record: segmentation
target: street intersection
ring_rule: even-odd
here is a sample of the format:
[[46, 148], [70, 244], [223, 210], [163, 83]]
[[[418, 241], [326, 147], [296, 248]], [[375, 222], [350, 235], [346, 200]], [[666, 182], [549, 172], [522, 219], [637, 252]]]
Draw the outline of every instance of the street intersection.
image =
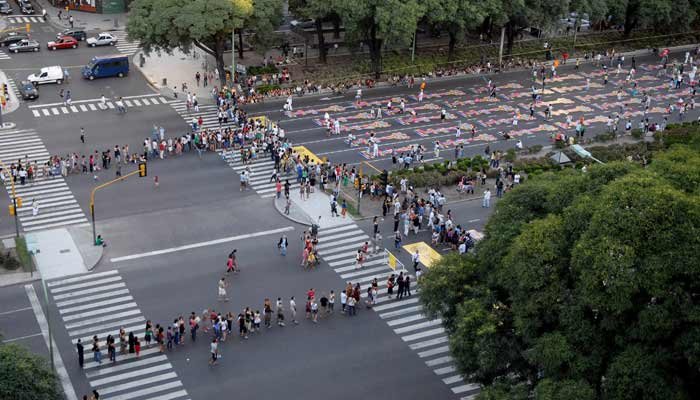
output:
[[[385, 283], [392, 270], [381, 254], [371, 256], [361, 271], [355, 270], [354, 253], [371, 235], [371, 222], [348, 220], [318, 232], [321, 266], [312, 272], [300, 269], [301, 233], [309, 228], [285, 218], [274, 210], [273, 161], [258, 159], [251, 166], [251, 191], [238, 191], [238, 173], [244, 169], [237, 153], [205, 153], [201, 159], [193, 152], [148, 162], [148, 179], [130, 178], [100, 192], [96, 200], [97, 228], [109, 243], [95, 272], [47, 281], [49, 304], [44, 311], [53, 325], [53, 336], [77, 394], [98, 390], [104, 399], [209, 399], [227, 393], [263, 399], [372, 397], [461, 399], [473, 397], [479, 388], [460, 376], [449, 353], [447, 335], [438, 320], [429, 320], [421, 313], [420, 288], [415, 286], [411, 297], [397, 300], [387, 298]], [[353, 94], [295, 98], [293, 111], [283, 111], [281, 100], [245, 106], [251, 116], [263, 115], [277, 122], [291, 141], [336, 164], [369, 161], [378, 169], [391, 168], [391, 151], [406, 152], [411, 144], [424, 144], [430, 159], [454, 159], [453, 146], [463, 145], [467, 156], [483, 153], [486, 146], [500, 151], [514, 147], [514, 140], [503, 141], [500, 131], [523, 141], [525, 146], [550, 145], [553, 133], [574, 133], [565, 116], [586, 121], [588, 138], [606, 130], [607, 118], [627, 103], [622, 119], [631, 118], [636, 128], [641, 116], [640, 93], [647, 90], [653, 99], [649, 117], [660, 122], [668, 104], [689, 98], [686, 90], [669, 90], [667, 81], [656, 76], [657, 58], [637, 57], [637, 96], [610, 67], [610, 81], [605, 85], [599, 68], [585, 64], [575, 73], [572, 66], [560, 67], [560, 78], [549, 80], [533, 119], [529, 118], [532, 78], [528, 70], [489, 77], [463, 77], [429, 81], [421, 102], [417, 88], [393, 87], [366, 91], [359, 104]], [[205, 128], [219, 128], [215, 107], [203, 99], [199, 112], [188, 111], [185, 102], [153, 91], [134, 64], [128, 77], [89, 81], [79, 78], [78, 71], [92, 56], [115, 53], [133, 54], [138, 46], [123, 40], [115, 48], [89, 48], [32, 54], [0, 54], [3, 69], [11, 88], [40, 66], [62, 65], [73, 77], [62, 85], [42, 85], [38, 101], [22, 103], [19, 109], [4, 117], [17, 127], [0, 131], [0, 158], [6, 165], [26, 156], [42, 164], [52, 155], [87, 154], [126, 145], [139, 154], [154, 125], [164, 127], [167, 138], [185, 134], [192, 118], [202, 117]], [[209, 309], [237, 314], [245, 307], [261, 309], [264, 298], [283, 298], [289, 320], [288, 302], [292, 295], [297, 299], [299, 326], [274, 327], [244, 340], [234, 333], [220, 347], [224, 356], [216, 367], [207, 367], [209, 335], [200, 331], [198, 340], [162, 354], [156, 346], [143, 347], [140, 355], [117, 355], [117, 363], [93, 363], [89, 347], [97, 334], [104, 353], [104, 339], [122, 328], [142, 338], [147, 320], [169, 326], [174, 318]], [[19, 209], [22, 232], [88, 223], [90, 190], [115, 176], [114, 168], [97, 173], [51, 177], [40, 175], [35, 181], [17, 189], [20, 196], [37, 199], [43, 206], [36, 216], [29, 205]], [[303, 317], [306, 292], [313, 287], [318, 294], [340, 293], [348, 282], [360, 284], [362, 294], [376, 277], [381, 291], [374, 310], [361, 309], [355, 318], [336, 312], [315, 324]], [[32, 349], [41, 353], [37, 324], [23, 299], [22, 286], [0, 290], [0, 304], [12, 304], [12, 308], [0, 310], [0, 325], [6, 338], [27, 336]], [[448, 204], [464, 227], [482, 229], [489, 213], [474, 201]], [[242, 272], [228, 277], [231, 302], [217, 302], [216, 284], [225, 271], [226, 255], [236, 248]], [[56, 35], [58, 28], [32, 19], [34, 36], [43, 43]], [[322, 115], [327, 112], [341, 123], [341, 136], [327, 136]], [[86, 365], [79, 368], [74, 348], [79, 337], [86, 345]], [[372, 132], [379, 142], [379, 157], [373, 159], [365, 144]], [[283, 233], [290, 241], [288, 256], [280, 256], [276, 245]], [[0, 233], [11, 234], [14, 229], [12, 218], [0, 217]], [[117, 114], [113, 102], [123, 96], [129, 112]], [[402, 263], [409, 265], [410, 253], [402, 249], [392, 250]], [[58, 94], [60, 89], [72, 91], [72, 105], [64, 104]], [[498, 87], [495, 98], [488, 95], [488, 78]], [[436, 139], [444, 148], [438, 157], [431, 154]], [[423, 232], [407, 241], [429, 241], [429, 233]], [[344, 143], [349, 132], [357, 137], [357, 146]], [[19, 17], [7, 17], [8, 24], [29, 23]], [[382, 108], [382, 119], [372, 118], [371, 108]], [[392, 230], [389, 217], [381, 223], [384, 233]], [[106, 110], [100, 107], [102, 94], [109, 99]], [[548, 104], [553, 114], [550, 120], [543, 113]], [[82, 127], [86, 134], [85, 144], [79, 139]], [[397, 112], [403, 99], [407, 112]], [[137, 167], [127, 163], [124, 173]]]

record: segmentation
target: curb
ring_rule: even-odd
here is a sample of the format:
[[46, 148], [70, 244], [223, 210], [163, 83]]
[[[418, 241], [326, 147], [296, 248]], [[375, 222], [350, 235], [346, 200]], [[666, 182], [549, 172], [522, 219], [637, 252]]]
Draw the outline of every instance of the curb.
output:
[[[15, 285], [24, 284], [41, 280], [41, 277], [38, 271], [35, 271], [31, 277], [31, 275], [24, 278], [17, 279], [16, 281], [7, 281], [3, 278], [5, 278], [5, 274], [1, 275], [0, 276], [0, 288], [5, 287], [13, 286]], [[10, 274], [6, 274], [7, 275], [31, 274], [24, 272], [26, 273]]]
[[86, 269], [90, 272], [92, 272], [95, 268], [101, 261], [104, 255], [104, 247], [103, 249], [100, 253], [100, 255], [93, 265], [91, 266], [86, 265]]
[[[274, 208], [278, 211], [280, 215], [289, 220], [298, 224], [306, 226], [310, 226], [312, 223], [309, 221], [303, 221], [298, 218], [293, 217], [290, 215], [285, 214], [283, 209], [282, 208], [278, 206], [277, 198], [273, 196], [273, 200], [272, 198]], [[306, 217], [309, 219], [308, 214]]]

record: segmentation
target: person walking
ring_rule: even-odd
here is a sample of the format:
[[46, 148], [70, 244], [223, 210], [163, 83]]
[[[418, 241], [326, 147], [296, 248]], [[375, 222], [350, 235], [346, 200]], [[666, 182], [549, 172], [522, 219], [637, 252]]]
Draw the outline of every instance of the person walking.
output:
[[82, 144], [86, 144], [85, 143], [86, 138], [85, 131], [84, 127], [81, 127], [80, 130], [80, 139]]
[[209, 365], [216, 365], [217, 362], [219, 357], [218, 348], [218, 342], [216, 337], [212, 339], [210, 346], [210, 348], [211, 358], [209, 362]]
[[299, 323], [296, 318], [297, 314], [297, 307], [294, 296], [292, 296], [289, 302], [291, 315], [292, 317], [292, 322], [296, 325], [300, 324]]
[[92, 348], [93, 354], [93, 358], [96, 363], [101, 364], [102, 362], [101, 360], [102, 356], [98, 341], [98, 338], [96, 334], [94, 337], [93, 335], [93, 344]]
[[135, 352], [135, 345], [136, 341], [133, 332], [130, 332], [128, 336], [128, 345], [129, 353], [132, 354]]
[[276, 308], [277, 312], [276, 317], [276, 321], [278, 326], [283, 327], [285, 326], [284, 319], [284, 312], [282, 299], [278, 297], [276, 304]]
[[79, 366], [82, 368], [84, 367], [84, 347], [82, 343], [81, 339], [78, 339], [76, 346], [77, 347], [78, 359]]
[[284, 234], [283, 234], [278, 243], [278, 248], [282, 256], [286, 256], [288, 244], [288, 240], [286, 235]]
[[417, 248], [415, 252], [412, 256], [412, 261], [414, 270], [416, 270], [417, 269], [420, 262], [420, 256], [419, 251]]
[[341, 313], [345, 314], [347, 306], [347, 295], [345, 291], [341, 291], [340, 295], [341, 307]]
[[392, 272], [387, 280], [387, 296], [389, 299], [393, 298], [393, 289], [395, 285], [395, 276]]
[[311, 308], [312, 320], [313, 324], [318, 322], [318, 314], [319, 306], [314, 297], [313, 299], [313, 296], [310, 300], [311, 304], [310, 303]]
[[264, 317], [264, 323], [267, 328], [271, 328], [271, 323], [272, 309], [271, 302], [269, 298], [265, 298], [264, 303], [264, 311], [263, 309]]
[[227, 284], [224, 277], [223, 277], [219, 280], [218, 287], [218, 300], [227, 302], [230, 300], [227, 296], [227, 292], [226, 290]]
[[411, 295], [410, 288], [411, 280], [409, 275], [406, 275], [405, 279], [404, 280], [404, 294], [408, 297], [412, 296]]
[[482, 203], [482, 207], [485, 208], [490, 208], [490, 203], [491, 193], [490, 189], [487, 188], [484, 192]]
[[332, 289], [329, 294], [328, 301], [328, 313], [330, 314], [334, 313], [335, 297], [335, 293]]

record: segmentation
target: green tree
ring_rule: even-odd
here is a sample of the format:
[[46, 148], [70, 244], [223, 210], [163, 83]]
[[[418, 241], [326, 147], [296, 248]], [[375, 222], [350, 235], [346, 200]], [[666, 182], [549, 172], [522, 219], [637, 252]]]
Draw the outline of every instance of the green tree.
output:
[[569, 170], [532, 177], [502, 199], [486, 227], [484, 240], [477, 245], [475, 254], [447, 256], [422, 279], [421, 298], [427, 315], [442, 317], [450, 337], [450, 348], [461, 372], [485, 387], [480, 399], [532, 398], [546, 400], [582, 399], [586, 400], [693, 399], [700, 390], [700, 300], [700, 264], [696, 261], [700, 248], [700, 196], [697, 188], [700, 175], [700, 155], [687, 146], [675, 145], [669, 150], [656, 155], [647, 169], [628, 162], [592, 166], [587, 173]]
[[693, 22], [697, 19], [697, 14], [700, 4], [693, 0], [624, 0], [620, 1], [610, 0], [609, 4], [611, 13], [615, 21], [623, 25], [625, 35], [629, 35], [634, 29], [641, 28], [652, 28], [658, 31], [681, 31], [689, 28]]
[[381, 57], [382, 49], [388, 45], [408, 45], [416, 29], [418, 20], [424, 15], [425, 8], [419, 0], [358, 0], [356, 1], [338, 2], [339, 12], [342, 16], [346, 32], [346, 39], [353, 41], [359, 41], [368, 47], [370, 56], [371, 69], [377, 79], [381, 76]]
[[[279, 35], [275, 33], [281, 23], [283, 18], [282, 11], [283, 2], [280, 0], [253, 0], [253, 10], [249, 17], [245, 20], [243, 26], [248, 30], [253, 32], [251, 43], [256, 52], [260, 54], [264, 57], [267, 51], [279, 45], [280, 39]], [[239, 58], [243, 58], [242, 29], [237, 29], [239, 36], [239, 44], [238, 48]]]
[[448, 48], [448, 61], [453, 59], [455, 46], [464, 36], [467, 30], [472, 29], [482, 24], [485, 18], [489, 15], [498, 10], [498, 6], [496, 2], [492, 0], [480, 0], [476, 1], [464, 0], [429, 0], [426, 5], [428, 20], [439, 28], [447, 31], [449, 37]]
[[327, 50], [325, 42], [325, 38], [323, 28], [323, 22], [328, 19], [339, 19], [337, 11], [338, 5], [335, 0], [298, 0], [289, 4], [294, 7], [294, 12], [305, 18], [314, 19], [319, 53], [319, 62], [323, 63], [327, 63]]
[[27, 400], [59, 400], [64, 398], [59, 385], [57, 376], [42, 357], [31, 354], [26, 348], [13, 344], [0, 345], [0, 389], [0, 399]]
[[243, 21], [252, 14], [252, 2], [248, 0], [134, 0], [131, 6], [130, 16], [126, 28], [129, 37], [134, 40], [138, 40], [145, 51], [162, 51], [169, 52], [178, 48], [188, 52], [193, 45], [215, 58], [221, 84], [225, 86], [226, 74], [224, 68], [224, 54], [226, 41], [231, 38], [233, 30], [243, 26]]

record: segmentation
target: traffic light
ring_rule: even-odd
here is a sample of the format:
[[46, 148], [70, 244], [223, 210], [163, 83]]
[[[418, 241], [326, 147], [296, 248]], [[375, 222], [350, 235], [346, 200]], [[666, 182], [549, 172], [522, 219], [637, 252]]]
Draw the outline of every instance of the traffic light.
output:
[[27, 23], [25, 27], [26, 28], [26, 32], [29, 33], [30, 33], [31, 24], [29, 23]]
[[146, 162], [142, 162], [138, 164], [139, 172], [139, 176], [142, 177], [146, 177], [147, 175], [147, 164]]
[[9, 214], [10, 216], [14, 216], [15, 214], [15, 209], [13, 204], [9, 204], [8, 209], [9, 207]]
[[23, 205], [23, 201], [21, 197], [16, 197], [16, 203], [18, 208], [21, 208]]
[[385, 169], [381, 172], [380, 177], [380, 182], [383, 187], [386, 187], [388, 184], [388, 173], [386, 169]]
[[2, 88], [2, 95], [5, 96], [8, 92], [8, 90], [7, 83], [3, 83]]

